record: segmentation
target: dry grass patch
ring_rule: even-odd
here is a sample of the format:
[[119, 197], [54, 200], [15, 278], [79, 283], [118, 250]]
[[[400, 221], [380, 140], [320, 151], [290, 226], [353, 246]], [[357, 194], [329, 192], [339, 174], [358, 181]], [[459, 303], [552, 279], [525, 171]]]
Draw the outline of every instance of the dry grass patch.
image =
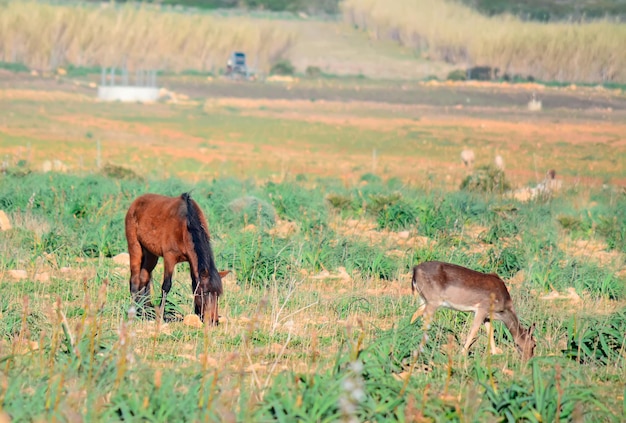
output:
[[616, 274], [621, 270], [625, 261], [623, 254], [616, 250], [609, 251], [605, 241], [594, 239], [574, 239], [565, 235], [559, 244], [559, 248], [563, 250], [569, 257], [582, 258], [586, 261], [590, 261], [596, 263], [602, 267], [611, 267], [616, 269]]
[[285, 56], [295, 41], [295, 32], [269, 21], [260, 22], [240, 17], [219, 17], [206, 14], [186, 14], [175, 11], [165, 11], [146, 5], [127, 4], [121, 7], [81, 5], [51, 5], [38, 2], [10, 2], [0, 5], [0, 61], [22, 63], [32, 69], [49, 70], [68, 65], [80, 66], [127, 67], [132, 71], [140, 69], [157, 69], [178, 71], [193, 69], [206, 71], [221, 67], [231, 51], [241, 50], [256, 58], [259, 69], [268, 70], [272, 63]]
[[523, 21], [512, 16], [501, 16], [487, 17], [460, 3], [442, 0], [404, 0], [391, 3], [382, 0], [349, 0], [342, 3], [343, 14], [346, 21], [367, 31], [372, 39], [393, 39], [404, 45], [426, 53], [430, 58], [470, 66], [478, 65], [499, 68], [501, 74], [513, 74], [530, 75], [543, 80], [600, 82], [626, 80], [626, 55], [615, 54], [626, 41], [626, 27], [620, 23], [607, 20], [580, 23], [560, 22], [543, 23]]

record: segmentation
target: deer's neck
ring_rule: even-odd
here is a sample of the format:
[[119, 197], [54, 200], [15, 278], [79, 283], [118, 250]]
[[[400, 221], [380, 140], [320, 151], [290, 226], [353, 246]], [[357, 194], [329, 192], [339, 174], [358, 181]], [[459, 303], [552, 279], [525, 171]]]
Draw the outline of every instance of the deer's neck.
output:
[[510, 332], [514, 339], [517, 344], [525, 340], [527, 330], [521, 326], [517, 317], [513, 311], [510, 311], [502, 320], [505, 325]]

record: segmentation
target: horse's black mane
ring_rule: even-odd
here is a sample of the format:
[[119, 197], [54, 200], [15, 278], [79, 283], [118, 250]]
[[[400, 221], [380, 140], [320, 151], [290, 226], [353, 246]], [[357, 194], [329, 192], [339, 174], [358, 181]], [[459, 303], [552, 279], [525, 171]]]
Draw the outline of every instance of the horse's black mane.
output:
[[203, 227], [202, 222], [191, 199], [189, 193], [183, 193], [181, 196], [186, 205], [187, 211], [187, 226], [192, 238], [198, 262], [198, 275], [205, 271], [209, 273], [210, 281], [210, 287], [211, 291], [221, 295], [222, 291], [222, 285], [220, 276], [215, 265], [214, 258], [208, 234], [208, 229]]

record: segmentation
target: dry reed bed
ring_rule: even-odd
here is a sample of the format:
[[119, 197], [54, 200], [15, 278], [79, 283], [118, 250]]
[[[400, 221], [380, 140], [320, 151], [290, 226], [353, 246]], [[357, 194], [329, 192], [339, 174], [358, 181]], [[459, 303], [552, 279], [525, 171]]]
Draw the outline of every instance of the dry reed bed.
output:
[[346, 21], [368, 31], [372, 38], [393, 38], [401, 44], [427, 53], [430, 58], [468, 66], [490, 66], [499, 68], [501, 73], [531, 75], [542, 80], [572, 81], [587, 82], [626, 81], [626, 54], [622, 51], [626, 41], [626, 25], [604, 20], [583, 23], [561, 22], [548, 23], [524, 22], [512, 16], [486, 17], [463, 5], [442, 0], [398, 0], [394, 2], [383, 0], [345, 0], [342, 9]]
[[287, 53], [295, 40], [295, 34], [268, 21], [262, 22], [237, 17], [221, 18], [200, 14], [194, 15], [135, 5], [113, 7], [105, 5], [100, 7], [84, 6], [55, 6], [32, 2], [10, 2], [6, 4], [0, 3], [0, 61], [22, 63], [33, 69], [50, 70], [60, 66], [126, 66], [130, 69], [155, 69], [177, 71], [189, 69], [207, 71], [223, 66], [231, 50], [242, 50], [248, 53], [251, 65], [264, 70]]

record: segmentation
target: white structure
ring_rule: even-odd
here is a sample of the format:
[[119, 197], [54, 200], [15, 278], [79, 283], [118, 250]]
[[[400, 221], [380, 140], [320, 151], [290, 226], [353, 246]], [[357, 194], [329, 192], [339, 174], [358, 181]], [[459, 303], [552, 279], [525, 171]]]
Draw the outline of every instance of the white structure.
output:
[[98, 86], [98, 99], [105, 101], [139, 102], [153, 102], [159, 99], [159, 89], [156, 87], [149, 87], [127, 86], [120, 85], [118, 86]]
[[136, 71], [133, 85], [129, 83], [129, 75], [127, 69], [122, 69], [120, 77], [121, 81], [121, 85], [116, 85], [116, 77], [115, 68], [111, 68], [110, 73], [103, 67], [101, 77], [101, 83], [98, 89], [98, 99], [105, 101], [140, 102], [153, 102], [159, 99], [159, 89], [156, 85], [156, 71]]

